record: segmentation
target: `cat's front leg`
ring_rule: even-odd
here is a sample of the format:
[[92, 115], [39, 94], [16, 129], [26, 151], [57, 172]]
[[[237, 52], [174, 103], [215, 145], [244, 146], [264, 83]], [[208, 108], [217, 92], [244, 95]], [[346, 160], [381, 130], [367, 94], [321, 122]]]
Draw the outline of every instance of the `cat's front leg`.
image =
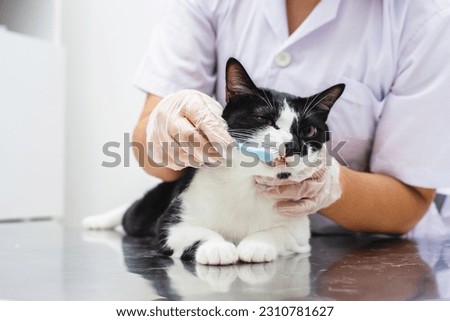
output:
[[[240, 260], [246, 262], [269, 262], [274, 260], [279, 255], [287, 255], [295, 253], [306, 253], [310, 251], [310, 245], [308, 244], [309, 234], [309, 225], [306, 229], [303, 223], [302, 230], [296, 230], [296, 227], [300, 229], [300, 226], [293, 226], [289, 227], [285, 226], [280, 226], [252, 234], [243, 239], [239, 244], [237, 248], [239, 257]], [[299, 232], [305, 234], [301, 236], [298, 235]]]
[[238, 253], [236, 247], [233, 243], [228, 242], [224, 240], [208, 240], [199, 246], [195, 258], [198, 263], [206, 265], [228, 265], [237, 262], [238, 258]]
[[227, 265], [235, 263], [238, 259], [238, 253], [235, 245], [225, 240], [221, 235], [214, 231], [205, 227], [195, 226], [184, 223], [179, 223], [169, 228], [168, 233], [164, 241], [164, 246], [173, 252], [172, 256], [177, 258], [186, 259], [195, 259], [196, 262], [206, 265]]
[[278, 253], [275, 245], [269, 242], [258, 237], [251, 237], [255, 235], [253, 235], [246, 238], [240, 242], [237, 248], [238, 252], [239, 259], [244, 262], [258, 263], [267, 262], [273, 261], [278, 255]]

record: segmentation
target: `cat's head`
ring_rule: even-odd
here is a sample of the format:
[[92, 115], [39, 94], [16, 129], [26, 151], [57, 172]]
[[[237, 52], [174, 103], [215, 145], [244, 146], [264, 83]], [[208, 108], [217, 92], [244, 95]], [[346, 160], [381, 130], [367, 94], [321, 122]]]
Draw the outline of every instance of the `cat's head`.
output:
[[227, 63], [226, 70], [226, 98], [227, 104], [222, 115], [228, 124], [230, 135], [240, 143], [266, 144], [269, 140], [278, 156], [284, 158], [295, 156], [305, 157], [320, 150], [328, 139], [328, 128], [326, 122], [330, 111], [333, 105], [343, 92], [345, 84], [337, 84], [315, 95], [305, 98], [269, 89], [260, 88], [256, 86], [242, 65], [235, 58], [230, 58]]

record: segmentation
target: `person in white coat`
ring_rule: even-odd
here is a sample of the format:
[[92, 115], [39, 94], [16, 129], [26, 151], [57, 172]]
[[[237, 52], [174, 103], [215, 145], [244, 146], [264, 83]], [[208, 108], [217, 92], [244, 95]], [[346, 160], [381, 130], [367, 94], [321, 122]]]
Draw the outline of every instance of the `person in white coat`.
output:
[[[155, 109], [162, 98], [188, 88], [197, 90], [216, 99], [221, 105], [225, 106], [225, 63], [230, 56], [241, 61], [257, 85], [305, 97], [338, 83], [346, 84], [345, 92], [333, 108], [328, 121], [335, 147], [345, 142], [339, 153], [347, 166], [341, 166], [340, 175], [341, 198], [326, 208], [318, 206], [312, 209], [321, 215], [312, 215], [312, 231], [326, 231], [339, 227], [352, 231], [395, 234], [432, 235], [443, 234], [448, 231], [433, 203], [436, 189], [450, 187], [450, 98], [450, 0], [423, 1], [419, 0], [404, 1], [296, 0], [178, 0], [169, 2], [163, 19], [154, 30], [149, 47], [136, 78], [136, 85], [149, 94], [134, 134], [134, 141], [145, 146], [148, 139], [156, 144], [173, 139], [169, 132], [152, 135], [162, 129], [157, 126], [147, 128], [149, 117], [158, 117], [174, 123], [181, 114], [164, 115], [165, 106]], [[158, 168], [139, 153], [149, 151], [135, 149], [138, 158], [148, 173], [167, 181], [176, 179], [182, 171], [170, 167]], [[292, 199], [292, 208], [296, 210], [303, 199]], [[156, 135], [162, 141], [155, 141]]]

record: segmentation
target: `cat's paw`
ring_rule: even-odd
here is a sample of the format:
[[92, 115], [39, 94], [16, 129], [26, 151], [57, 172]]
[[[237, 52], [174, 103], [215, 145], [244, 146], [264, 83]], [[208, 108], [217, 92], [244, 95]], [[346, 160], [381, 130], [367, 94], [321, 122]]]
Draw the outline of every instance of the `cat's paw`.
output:
[[229, 242], [221, 241], [208, 241], [199, 246], [196, 253], [196, 262], [206, 265], [229, 265], [235, 263], [238, 259], [238, 255], [237, 250], [235, 245]]
[[303, 244], [305, 245], [300, 245], [297, 247], [295, 252], [301, 254], [306, 254], [310, 252], [311, 250], [311, 246], [308, 244]]
[[277, 256], [277, 252], [274, 246], [270, 244], [264, 242], [251, 240], [243, 240], [237, 247], [239, 259], [245, 262], [251, 262], [256, 263], [273, 261]]

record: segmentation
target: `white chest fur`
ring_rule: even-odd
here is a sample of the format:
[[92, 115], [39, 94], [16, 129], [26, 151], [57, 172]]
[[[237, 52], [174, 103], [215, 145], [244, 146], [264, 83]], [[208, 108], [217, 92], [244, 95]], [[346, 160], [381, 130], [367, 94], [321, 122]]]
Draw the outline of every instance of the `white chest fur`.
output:
[[274, 212], [274, 201], [258, 194], [255, 189], [255, 184], [253, 176], [248, 176], [248, 169], [239, 167], [229, 168], [222, 168], [203, 168], [199, 170], [188, 188], [182, 195], [182, 205], [183, 211], [182, 220], [187, 223], [211, 229], [219, 233], [226, 239], [236, 244], [249, 235], [261, 231], [284, 225], [288, 225], [296, 222], [299, 218], [284, 217]]

